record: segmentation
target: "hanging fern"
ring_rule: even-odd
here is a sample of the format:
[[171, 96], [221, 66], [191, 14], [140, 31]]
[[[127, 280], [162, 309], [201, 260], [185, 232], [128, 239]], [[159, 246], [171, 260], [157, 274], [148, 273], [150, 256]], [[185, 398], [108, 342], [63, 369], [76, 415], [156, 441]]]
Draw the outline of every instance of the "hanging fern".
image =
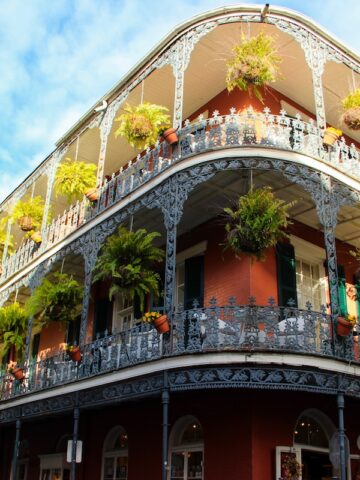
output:
[[111, 285], [109, 293], [110, 300], [116, 294], [120, 294], [132, 301], [136, 295], [140, 300], [141, 309], [143, 312], [145, 298], [146, 294], [151, 294], [157, 299], [159, 295], [159, 287], [160, 277], [158, 273], [154, 272], [154, 266], [162, 261], [164, 256], [164, 250], [154, 246], [153, 241], [161, 235], [156, 232], [149, 233], [144, 229], [140, 229], [134, 232], [127, 230], [124, 226], [120, 226], [116, 234], [108, 238], [99, 256], [95, 269], [93, 278], [94, 282], [100, 280], [111, 280]]
[[342, 120], [350, 129], [355, 130], [360, 130], [360, 89], [356, 89], [356, 90], [348, 95], [342, 100], [342, 104], [344, 111], [342, 116]]
[[96, 178], [97, 166], [91, 163], [87, 163], [80, 161], [75, 161], [68, 157], [57, 167], [55, 179], [55, 190], [57, 195], [65, 195], [69, 204], [76, 200], [82, 200], [85, 193], [88, 190], [96, 187]]
[[166, 112], [169, 110], [163, 106], [146, 102], [145, 102], [134, 107], [128, 105], [124, 108], [124, 112], [115, 120], [121, 123], [115, 134], [116, 137], [120, 135], [126, 138], [130, 145], [138, 149], [143, 150], [148, 147], [155, 144], [161, 132], [170, 126], [170, 117]]
[[23, 308], [17, 303], [16, 303], [0, 308], [0, 360], [8, 353], [10, 349], [14, 348], [18, 362], [22, 360], [25, 348], [25, 344], [27, 329], [28, 316]]
[[56, 272], [49, 278], [44, 278], [39, 286], [35, 290], [33, 294], [26, 303], [26, 311], [29, 316], [35, 316], [43, 325], [54, 321], [58, 321], [67, 324], [75, 320], [81, 312], [82, 307], [83, 287], [74, 279], [68, 274]]
[[225, 248], [231, 248], [237, 256], [242, 253], [253, 255], [259, 260], [264, 259], [264, 250], [271, 246], [273, 246], [282, 238], [287, 236], [284, 230], [289, 225], [288, 214], [288, 209], [294, 205], [294, 202], [288, 203], [275, 197], [269, 186], [255, 190], [251, 190], [245, 195], [239, 197], [237, 204], [233, 207], [224, 208], [225, 226], [226, 235], [225, 244]]
[[263, 103], [263, 98], [260, 92], [260, 87], [265, 87], [274, 82], [280, 77], [280, 64], [282, 60], [273, 45], [275, 40], [271, 37], [260, 32], [256, 37], [248, 39], [243, 35], [240, 43], [233, 47], [234, 56], [226, 63], [227, 68], [226, 83], [228, 91], [231, 92], [236, 86], [241, 90], [248, 90], [251, 95], [252, 91], [258, 99]]
[[[7, 226], [8, 217], [4, 217], [0, 222], [0, 264], [4, 251], [4, 249], [7, 237], [6, 224]], [[9, 235], [8, 244], [8, 255], [11, 255], [13, 252], [14, 243], [14, 239], [12, 234]]]
[[[36, 196], [27, 200], [19, 200], [16, 204], [10, 216], [11, 220], [20, 221], [24, 217], [31, 217], [33, 222], [33, 230], [37, 229], [41, 226], [44, 213], [44, 201], [41, 196]], [[50, 221], [51, 217], [51, 213], [49, 212], [47, 221]]]

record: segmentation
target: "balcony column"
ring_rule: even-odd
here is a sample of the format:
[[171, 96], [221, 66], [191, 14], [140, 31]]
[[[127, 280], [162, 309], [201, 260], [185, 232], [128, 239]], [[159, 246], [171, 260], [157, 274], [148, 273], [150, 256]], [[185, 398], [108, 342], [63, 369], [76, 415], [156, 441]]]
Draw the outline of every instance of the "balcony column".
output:
[[86, 343], [87, 325], [89, 305], [90, 299], [90, 295], [92, 280], [92, 268], [90, 269], [86, 267], [87, 263], [85, 259], [85, 276], [84, 283], [83, 300], [80, 329], [79, 345], [83, 345]]
[[78, 407], [77, 407], [75, 408], [74, 409], [74, 414], [73, 435], [72, 442], [71, 459], [70, 480], [76, 480], [76, 455], [78, 436], [79, 423], [80, 411]]
[[339, 439], [340, 461], [340, 480], [347, 480], [346, 471], [346, 462], [345, 443], [345, 439], [344, 416], [344, 394], [338, 391], [337, 397], [338, 419], [338, 429]]
[[41, 248], [43, 251], [46, 249], [47, 239], [46, 233], [47, 227], [47, 221], [50, 209], [51, 198], [55, 177], [57, 167], [59, 162], [61, 158], [58, 152], [50, 161], [47, 170], [47, 188], [45, 202], [44, 207], [44, 211], [41, 228], [41, 233], [42, 239]]
[[6, 232], [6, 238], [5, 242], [4, 247], [2, 258], [2, 263], [3, 271], [5, 267], [5, 263], [7, 258], [9, 246], [11, 231], [11, 224], [10, 220], [7, 221]]
[[114, 119], [117, 112], [120, 107], [124, 102], [127, 98], [130, 92], [130, 89], [126, 89], [125, 91], [121, 93], [119, 97], [110, 104], [107, 108], [104, 114], [99, 127], [100, 133], [100, 147], [98, 164], [97, 177], [97, 182], [96, 184], [98, 188], [102, 185], [104, 176], [104, 171], [108, 137], [111, 131]]
[[169, 416], [169, 408], [170, 398], [168, 382], [168, 372], [164, 370], [164, 384], [162, 394], [162, 456], [162, 480], [167, 480], [168, 460], [168, 448]]
[[16, 423], [16, 430], [14, 446], [13, 454], [12, 471], [12, 480], [16, 480], [17, 478], [17, 469], [19, 450], [20, 438], [21, 420], [17, 418]]

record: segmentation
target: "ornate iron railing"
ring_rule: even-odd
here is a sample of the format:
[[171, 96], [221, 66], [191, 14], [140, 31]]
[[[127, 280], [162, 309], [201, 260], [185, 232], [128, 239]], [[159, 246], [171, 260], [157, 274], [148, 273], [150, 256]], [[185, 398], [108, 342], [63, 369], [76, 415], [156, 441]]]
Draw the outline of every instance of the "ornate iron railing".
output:
[[220, 115], [216, 110], [211, 118], [205, 119], [200, 115], [196, 123], [185, 122], [185, 126], [178, 131], [179, 142], [173, 149], [165, 142], [158, 142], [153, 148], [149, 148], [126, 166], [115, 173], [99, 188], [99, 198], [95, 207], [85, 199], [72, 206], [52, 222], [46, 230], [40, 250], [31, 239], [26, 242], [10, 257], [3, 262], [3, 272], [0, 278], [2, 282], [42, 252], [62, 240], [85, 222], [109, 208], [172, 165], [197, 154], [230, 148], [262, 147], [296, 152], [315, 157], [342, 170], [347, 174], [360, 178], [360, 170], [359, 153], [353, 143], [348, 147], [343, 137], [331, 147], [324, 147], [322, 141], [323, 131], [318, 129], [313, 121], [304, 122], [299, 115], [292, 119], [282, 110], [280, 115], [271, 115], [270, 108], [265, 108], [263, 112], [256, 112], [250, 108], [239, 113], [233, 107], [228, 115]]
[[55, 356], [41, 358], [39, 361], [33, 361], [24, 368], [25, 376], [24, 381], [16, 380], [7, 372], [0, 377], [0, 400], [6, 400], [16, 396], [39, 391], [143, 363], [170, 357], [197, 353], [226, 352], [248, 352], [292, 353], [319, 356], [360, 364], [358, 339], [359, 325], [354, 326], [354, 333], [345, 337], [339, 337], [335, 332], [331, 318], [323, 308], [321, 312], [313, 312], [309, 303], [307, 309], [303, 310], [292, 307], [278, 307], [271, 298], [267, 306], [258, 306], [251, 300], [248, 305], [237, 305], [233, 297], [227, 306], [218, 306], [215, 299], [211, 300], [209, 308], [195, 307], [189, 310], [178, 309], [171, 321], [170, 334], [160, 335], [150, 324], [142, 323], [131, 329], [119, 333], [98, 338], [82, 348], [82, 362], [73, 362], [65, 351]]

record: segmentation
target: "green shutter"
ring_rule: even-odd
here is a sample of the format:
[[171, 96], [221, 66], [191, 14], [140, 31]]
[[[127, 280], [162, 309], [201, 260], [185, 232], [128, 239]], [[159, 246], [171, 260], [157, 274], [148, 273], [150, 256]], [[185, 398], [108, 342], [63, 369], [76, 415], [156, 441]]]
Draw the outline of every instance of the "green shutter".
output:
[[346, 279], [345, 276], [344, 266], [340, 265], [337, 266], [338, 272], [338, 287], [339, 307], [340, 315], [342, 316], [346, 316], [348, 312], [347, 307]]
[[360, 281], [356, 274], [355, 276], [354, 274], [354, 284], [356, 295], [355, 299], [357, 311], [357, 315], [360, 319]]
[[287, 306], [290, 299], [294, 301], [297, 307], [296, 273], [295, 253], [294, 248], [291, 244], [279, 243], [276, 246], [277, 269], [278, 287], [279, 306]]
[[195, 300], [199, 302], [199, 307], [203, 307], [204, 295], [204, 256], [197, 256], [185, 260], [185, 274], [184, 297], [184, 309], [191, 309]]

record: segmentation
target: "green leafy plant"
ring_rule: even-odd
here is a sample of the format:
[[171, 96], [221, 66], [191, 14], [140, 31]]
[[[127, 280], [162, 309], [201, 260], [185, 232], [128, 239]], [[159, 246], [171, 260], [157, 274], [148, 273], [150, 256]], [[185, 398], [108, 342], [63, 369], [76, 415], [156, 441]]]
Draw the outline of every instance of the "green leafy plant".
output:
[[356, 90], [348, 95], [342, 100], [342, 104], [344, 111], [342, 116], [342, 120], [350, 129], [355, 130], [360, 130], [360, 89], [356, 89]]
[[241, 43], [237, 44], [233, 47], [234, 56], [226, 63], [227, 70], [226, 81], [227, 88], [230, 93], [236, 86], [241, 90], [248, 90], [251, 95], [252, 91], [258, 99], [263, 103], [263, 98], [260, 92], [260, 87], [267, 87], [270, 83], [274, 83], [280, 76], [280, 64], [282, 60], [277, 51], [273, 45], [274, 41], [273, 37], [265, 35], [261, 32], [256, 36], [246, 40], [244, 34], [241, 39]]
[[0, 308], [0, 357], [1, 359], [7, 354], [10, 349], [14, 348], [18, 362], [22, 361], [25, 348], [25, 341], [26, 337], [28, 316], [23, 308], [17, 303], [13, 303], [13, 304]]
[[110, 299], [116, 294], [120, 294], [129, 300], [133, 300], [136, 294], [139, 297], [141, 309], [143, 312], [145, 296], [149, 293], [158, 299], [160, 277], [158, 273], [154, 272], [154, 266], [162, 261], [164, 256], [164, 251], [153, 245], [154, 240], [161, 235], [156, 232], [148, 233], [144, 228], [133, 232], [128, 230], [123, 226], [119, 226], [117, 233], [108, 238], [100, 254], [95, 268], [93, 280], [110, 280], [111, 284], [109, 295]]
[[124, 108], [124, 112], [117, 118], [115, 120], [121, 123], [115, 134], [116, 137], [120, 135], [125, 137], [131, 146], [143, 150], [148, 147], [155, 144], [161, 132], [170, 127], [170, 117], [166, 112], [169, 110], [163, 106], [146, 102], [145, 102], [133, 107], [128, 105]]
[[96, 187], [96, 177], [97, 167], [95, 164], [72, 160], [69, 156], [57, 167], [55, 179], [55, 190], [57, 195], [63, 195], [67, 197], [67, 201], [71, 203], [76, 200], [81, 200], [88, 190]]
[[284, 230], [289, 225], [288, 214], [288, 209], [294, 205], [294, 202], [288, 203], [275, 197], [269, 186], [255, 190], [250, 190], [245, 196], [240, 196], [236, 205], [224, 209], [225, 225], [226, 236], [225, 241], [225, 249], [230, 248], [234, 251], [237, 256], [242, 253], [253, 255], [260, 260], [264, 259], [264, 250], [271, 246], [273, 246], [282, 238], [287, 236]]
[[[21, 200], [17, 202], [10, 216], [12, 220], [17, 221], [22, 228], [22, 223], [25, 217], [31, 219], [31, 224], [26, 230], [33, 231], [41, 226], [44, 213], [44, 202], [41, 196], [36, 196], [27, 200]], [[49, 221], [51, 217], [50, 211], [49, 212], [47, 221]]]
[[44, 325], [54, 321], [62, 322], [66, 324], [75, 320], [81, 312], [82, 305], [83, 287], [74, 279], [68, 274], [56, 272], [48, 278], [44, 278], [39, 286], [35, 290], [33, 294], [26, 303], [26, 311], [29, 316], [35, 316], [40, 323]]

